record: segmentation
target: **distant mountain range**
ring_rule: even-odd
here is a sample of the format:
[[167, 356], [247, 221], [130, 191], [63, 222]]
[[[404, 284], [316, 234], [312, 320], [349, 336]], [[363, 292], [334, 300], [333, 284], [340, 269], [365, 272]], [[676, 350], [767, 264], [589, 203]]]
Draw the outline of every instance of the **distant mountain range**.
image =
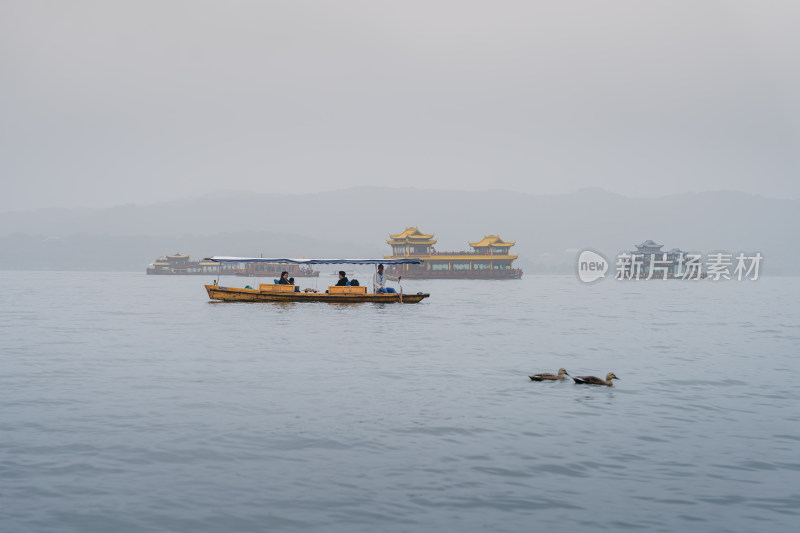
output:
[[572, 194], [536, 195], [497, 190], [478, 192], [370, 187], [309, 194], [285, 195], [227, 192], [174, 202], [145, 205], [125, 205], [102, 209], [42, 209], [33, 211], [0, 213], [0, 269], [130, 270], [141, 271], [157, 256], [178, 251], [197, 257], [212, 255], [283, 256], [359, 256], [388, 254], [387, 234], [401, 232], [406, 226], [418, 226], [422, 231], [436, 234], [438, 250], [467, 250], [469, 242], [497, 232], [505, 239], [518, 242], [512, 250], [521, 256], [519, 263], [528, 273], [571, 272], [577, 250], [590, 247], [612, 256], [647, 239], [689, 251], [762, 252], [764, 274], [800, 274], [800, 251], [792, 244], [800, 221], [800, 200], [775, 199], [737, 192], [690, 193], [653, 198], [632, 198], [597, 189], [582, 190]]

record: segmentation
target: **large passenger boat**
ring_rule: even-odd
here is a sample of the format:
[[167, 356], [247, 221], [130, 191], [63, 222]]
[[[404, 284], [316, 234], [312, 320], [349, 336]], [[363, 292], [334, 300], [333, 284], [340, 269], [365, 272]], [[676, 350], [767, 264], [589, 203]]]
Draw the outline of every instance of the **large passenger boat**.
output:
[[508, 253], [515, 242], [504, 241], [499, 235], [485, 235], [481, 240], [469, 243], [472, 251], [438, 251], [434, 246], [437, 241], [432, 234], [424, 234], [416, 227], [408, 227], [402, 233], [389, 235], [390, 239], [386, 241], [392, 248], [392, 255], [385, 256], [385, 260], [405, 258], [421, 259], [423, 263], [397, 265], [388, 270], [393, 275], [413, 279], [521, 279], [523, 270], [513, 267], [513, 261], [519, 257]]
[[234, 274], [238, 276], [257, 277], [277, 277], [283, 270], [288, 271], [290, 277], [319, 277], [319, 271], [312, 268], [294, 264], [258, 263], [225, 263], [221, 265], [208, 259], [197, 261], [191, 261], [189, 255], [177, 254], [161, 256], [148, 266], [146, 271], [147, 275], [205, 275], [216, 273], [221, 269], [223, 274]]
[[[147, 267], [146, 272], [149, 275], [203, 275], [216, 274], [220, 266], [216, 263], [206, 259], [199, 261], [191, 261], [190, 256], [178, 252], [171, 255], [167, 255], [159, 257]], [[230, 264], [225, 264], [222, 269], [223, 274], [234, 274], [242, 265]]]
[[[367, 286], [331, 286], [324, 292], [313, 289], [301, 290], [299, 286], [273, 283], [269, 284], [260, 284], [258, 288], [247, 287], [243, 288], [222, 286], [218, 278], [212, 285], [204, 285], [210, 299], [228, 302], [321, 302], [342, 304], [371, 302], [376, 303], [418, 303], [431, 294], [419, 292], [411, 294], [405, 292], [400, 284], [400, 291], [392, 293], [368, 292]], [[232, 263], [275, 263], [283, 265], [348, 264], [377, 265], [382, 263], [386, 265], [419, 264], [421, 260], [415, 259], [386, 260], [382, 259], [273, 259], [230, 257], [215, 257], [205, 259], [219, 265], [219, 272], [222, 272], [222, 265]]]

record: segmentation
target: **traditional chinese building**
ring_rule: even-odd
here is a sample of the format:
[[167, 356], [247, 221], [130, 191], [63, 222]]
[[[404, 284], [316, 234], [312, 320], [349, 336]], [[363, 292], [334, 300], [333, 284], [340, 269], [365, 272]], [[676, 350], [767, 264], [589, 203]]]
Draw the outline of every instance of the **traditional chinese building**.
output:
[[510, 249], [516, 243], [502, 240], [499, 235], [484, 236], [482, 240], [470, 243], [471, 251], [440, 252], [433, 247], [437, 241], [432, 234], [424, 234], [416, 227], [408, 227], [402, 233], [389, 235], [390, 239], [386, 241], [392, 248], [392, 255], [384, 257], [388, 259], [407, 258], [418, 258], [424, 261], [421, 265], [402, 265], [392, 268], [391, 274], [411, 278], [491, 279], [520, 279], [523, 271], [513, 267], [513, 262], [519, 256], [510, 254]]
[[647, 240], [636, 246], [637, 250], [619, 254], [617, 260], [617, 279], [654, 279], [693, 277], [698, 277], [702, 274], [699, 269], [693, 273], [690, 264], [692, 260], [689, 254], [677, 248], [666, 251], [662, 250], [664, 244], [658, 244], [651, 240]]

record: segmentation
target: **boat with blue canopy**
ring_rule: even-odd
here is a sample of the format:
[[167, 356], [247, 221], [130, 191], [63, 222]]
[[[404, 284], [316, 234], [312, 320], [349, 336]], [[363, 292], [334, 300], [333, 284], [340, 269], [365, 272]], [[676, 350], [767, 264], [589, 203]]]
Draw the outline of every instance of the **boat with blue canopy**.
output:
[[[204, 285], [211, 300], [232, 302], [308, 302], [353, 303], [371, 302], [376, 303], [418, 303], [431, 294], [419, 292], [411, 294], [404, 292], [401, 284], [399, 292], [368, 292], [368, 286], [329, 286], [327, 291], [321, 292], [314, 289], [300, 290], [298, 286], [273, 283], [259, 284], [258, 288], [248, 288], [228, 287], [220, 285], [219, 278], [213, 285]], [[262, 258], [222, 256], [215, 256], [205, 259], [220, 264], [219, 272], [223, 263], [270, 263], [304, 265], [333, 264], [369, 265], [386, 265], [419, 264], [423, 261], [416, 258], [388, 259], [328, 259]]]

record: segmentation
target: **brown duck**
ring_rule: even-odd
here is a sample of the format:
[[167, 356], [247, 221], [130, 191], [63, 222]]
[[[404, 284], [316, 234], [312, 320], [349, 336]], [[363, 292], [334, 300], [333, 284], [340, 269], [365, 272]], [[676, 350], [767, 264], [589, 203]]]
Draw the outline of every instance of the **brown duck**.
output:
[[615, 379], [620, 380], [614, 373], [607, 373], [605, 380], [594, 376], [582, 376], [576, 377], [570, 376], [576, 384], [604, 385], [609, 387], [613, 386], [612, 380]]
[[544, 373], [532, 375], [528, 377], [533, 381], [545, 381], [564, 380], [564, 376], [569, 374], [565, 369], [561, 368], [558, 372], [558, 374]]

